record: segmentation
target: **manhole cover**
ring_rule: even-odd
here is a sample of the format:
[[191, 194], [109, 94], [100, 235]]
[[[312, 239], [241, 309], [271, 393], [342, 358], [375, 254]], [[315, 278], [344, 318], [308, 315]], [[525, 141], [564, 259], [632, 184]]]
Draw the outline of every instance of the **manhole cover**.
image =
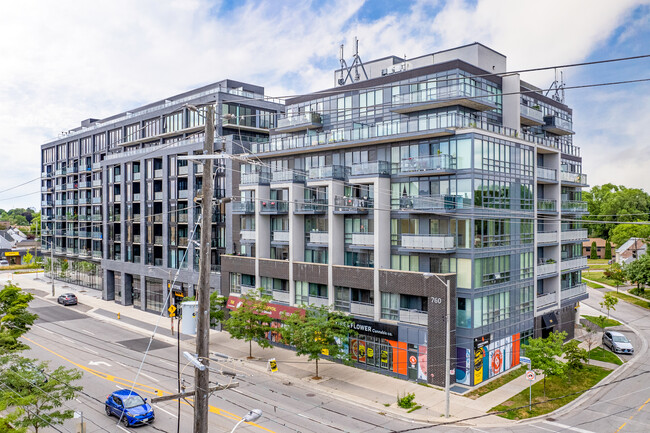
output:
[[313, 397], [316, 395], [312, 393], [309, 393], [305, 395], [308, 397]]

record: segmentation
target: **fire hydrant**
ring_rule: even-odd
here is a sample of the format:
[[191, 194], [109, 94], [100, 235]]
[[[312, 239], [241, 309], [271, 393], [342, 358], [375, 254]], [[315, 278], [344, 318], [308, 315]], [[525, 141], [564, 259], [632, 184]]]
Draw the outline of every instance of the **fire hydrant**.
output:
[[117, 314], [117, 319], [120, 320], [121, 318], [119, 311]]

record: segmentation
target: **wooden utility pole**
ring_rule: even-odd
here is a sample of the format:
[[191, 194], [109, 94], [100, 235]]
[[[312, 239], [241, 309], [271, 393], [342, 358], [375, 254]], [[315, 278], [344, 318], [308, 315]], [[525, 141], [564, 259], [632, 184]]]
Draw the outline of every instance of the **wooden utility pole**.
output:
[[207, 105], [205, 131], [204, 152], [203, 166], [201, 228], [198, 291], [197, 297], [198, 301], [196, 346], [198, 361], [207, 366], [203, 371], [195, 368], [195, 393], [196, 397], [194, 407], [194, 433], [208, 433], [208, 428], [209, 368], [209, 332], [210, 288], [209, 284], [211, 267], [211, 236], [213, 193], [213, 172], [212, 167], [213, 163], [209, 156], [213, 154], [214, 144], [214, 105]]

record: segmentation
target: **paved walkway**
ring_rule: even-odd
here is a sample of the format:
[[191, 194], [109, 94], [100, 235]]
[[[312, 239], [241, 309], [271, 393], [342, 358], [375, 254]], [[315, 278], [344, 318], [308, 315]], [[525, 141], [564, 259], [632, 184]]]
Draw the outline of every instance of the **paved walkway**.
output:
[[[273, 375], [282, 381], [298, 381], [316, 390], [334, 395], [339, 399], [375, 409], [379, 412], [415, 421], [435, 423], [444, 422], [445, 394], [443, 389], [418, 384], [324, 360], [319, 361], [319, 375], [323, 378], [317, 381], [312, 379], [315, 372], [315, 364], [302, 357], [297, 357], [294, 351], [277, 347], [262, 349], [253, 344], [253, 359], [248, 361], [248, 343], [229, 338], [229, 333], [212, 330], [210, 336], [210, 352], [229, 357], [215, 356], [216, 363], [228, 370], [237, 370], [239, 364], [258, 370], [258, 374]], [[56, 281], [56, 296], [68, 292], [76, 292], [81, 307], [86, 307], [88, 314], [97, 319], [124, 327], [149, 336], [156, 330], [155, 339], [175, 344], [177, 338], [171, 334], [170, 319], [111, 302], [101, 300], [101, 292]], [[474, 401], [453, 392], [450, 399], [451, 422], [485, 415], [486, 411], [529, 387], [529, 381], [522, 376]], [[40, 274], [13, 275], [13, 281], [41, 298], [57, 302], [52, 295], [49, 281]], [[410, 414], [396, 406], [396, 396], [414, 392], [416, 402], [423, 407]], [[464, 423], [483, 426], [512, 424], [512, 422], [496, 416], [484, 416]], [[184, 350], [194, 350], [194, 337], [182, 335]], [[267, 361], [276, 358], [279, 368], [279, 373], [270, 373], [267, 369]], [[6, 281], [4, 273], [0, 273], [0, 281]]]

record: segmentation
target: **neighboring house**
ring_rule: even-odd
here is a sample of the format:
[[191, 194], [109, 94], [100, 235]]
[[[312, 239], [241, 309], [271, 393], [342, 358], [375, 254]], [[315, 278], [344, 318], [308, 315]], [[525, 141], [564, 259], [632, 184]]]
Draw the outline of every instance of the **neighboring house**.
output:
[[[593, 242], [596, 242], [597, 251], [597, 255], [599, 259], [605, 259], [606, 244], [607, 240], [600, 238], [589, 238], [589, 240], [583, 242], [582, 248], [583, 252], [583, 256], [590, 257], [591, 253], [591, 247]], [[611, 245], [611, 258], [615, 257], [616, 249], [615, 245]]]
[[647, 244], [643, 239], [639, 238], [631, 238], [621, 246], [616, 251], [615, 259], [617, 263], [624, 264], [634, 261], [643, 254], [645, 254], [647, 250]]
[[10, 227], [6, 230], [0, 230], [0, 237], [2, 237], [12, 244], [14, 247], [18, 243], [27, 240], [27, 236], [22, 233], [18, 228]]

